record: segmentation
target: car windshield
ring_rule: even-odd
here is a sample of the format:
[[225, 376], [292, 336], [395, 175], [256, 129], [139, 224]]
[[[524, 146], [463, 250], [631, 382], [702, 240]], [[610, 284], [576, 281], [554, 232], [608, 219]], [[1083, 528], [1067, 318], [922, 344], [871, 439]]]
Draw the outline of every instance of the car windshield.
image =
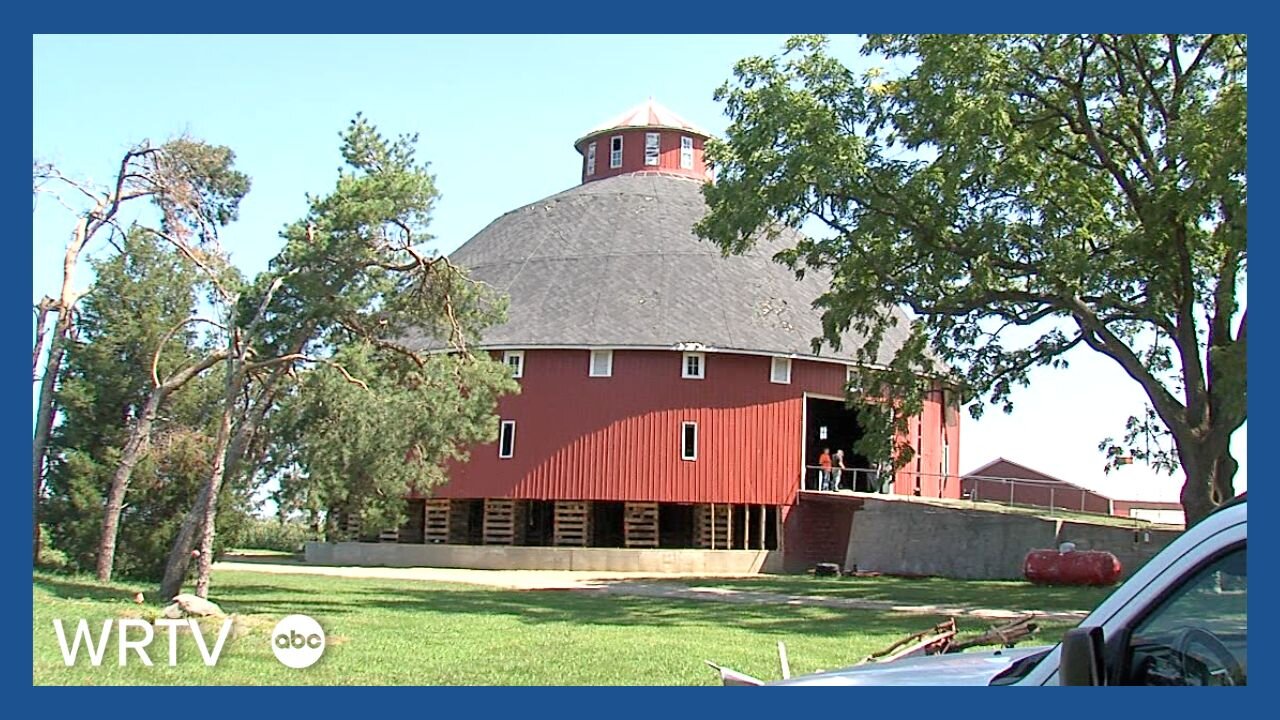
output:
[[1014, 661], [1009, 667], [993, 678], [989, 685], [994, 686], [1014, 684], [1021, 679], [1047, 655], [1051, 652], [1052, 648], [1039, 652]]

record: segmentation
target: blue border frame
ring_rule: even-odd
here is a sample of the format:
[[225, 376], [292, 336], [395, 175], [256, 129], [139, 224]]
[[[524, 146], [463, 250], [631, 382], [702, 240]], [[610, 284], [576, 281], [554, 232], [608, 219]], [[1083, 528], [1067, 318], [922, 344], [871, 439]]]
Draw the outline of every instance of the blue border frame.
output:
[[[673, 713], [717, 717], [800, 712], [820, 716], [882, 712], [907, 715], [1033, 713], [1037, 716], [1076, 716], [1106, 708], [1106, 712], [1148, 715], [1174, 710], [1178, 714], [1241, 712], [1240, 695], [1225, 705], [1219, 695], [1120, 691], [1094, 701], [1020, 697], [997, 700], [991, 695], [956, 697], [957, 690], [928, 689], [908, 694], [900, 689], [874, 689], [794, 703], [772, 695], [693, 691], [688, 689], [556, 688], [504, 689], [429, 688], [378, 691], [378, 714], [406, 712], [434, 716], [454, 712], [562, 714], [572, 708], [626, 718]], [[68, 2], [14, 10], [4, 46], [10, 68], [29, 67], [28, 44], [16, 30], [90, 32], [182, 31], [229, 32], [251, 25], [261, 31], [381, 31], [390, 26], [425, 32], [459, 31], [579, 33], [596, 29], [602, 6], [594, 3], [522, 4], [475, 3], [444, 8], [375, 11], [366, 4], [351, 18], [349, 6], [287, 8], [259, 3], [222, 3], [212, 6], [146, 2], [121, 5]], [[859, 31], [906, 24], [930, 31], [987, 31], [1032, 26], [1073, 29], [1102, 25], [1111, 30], [1138, 30], [1165, 25], [1261, 27], [1266, 14], [1249, 7], [1179, 2], [1137, 7], [1112, 2], [1033, 7], [1026, 3], [997, 2], [975, 4], [810, 6], [779, 18], [778, 4], [701, 3], [688, 16], [687, 29], [715, 32], [776, 31], [777, 25], [814, 29]], [[1275, 139], [1266, 130], [1275, 99], [1268, 67], [1274, 68], [1276, 51], [1265, 33], [1260, 44], [1255, 37], [1254, 81], [1250, 110], [1263, 131], [1252, 138], [1250, 153], [1255, 193], [1267, 199], [1274, 184]], [[2, 505], [0, 524], [11, 551], [3, 556], [4, 574], [15, 577], [26, 572], [25, 543], [31, 525], [25, 495], [27, 422], [10, 421], [4, 436], [16, 486], [24, 488]], [[1265, 361], [1274, 340], [1266, 329], [1274, 323], [1273, 299], [1268, 292], [1257, 291], [1252, 366], [1254, 435], [1268, 437], [1274, 425], [1274, 382]], [[1255, 208], [1252, 219], [1254, 277], [1264, 277], [1274, 258], [1269, 235], [1277, 223], [1271, 202]], [[281, 693], [297, 693], [292, 689], [261, 691], [245, 688], [187, 690], [218, 701], [255, 698], [261, 702], [218, 706], [222, 712], [271, 707]], [[10, 282], [0, 283], [11, 322], [25, 316], [27, 300], [23, 252], [3, 266]], [[323, 695], [327, 711], [367, 711], [374, 696], [365, 688], [312, 689]], [[58, 691], [56, 712], [124, 710], [124, 702], [105, 704], [93, 690]], [[1273, 598], [1267, 560], [1276, 543], [1268, 522], [1255, 532], [1254, 557], [1265, 561], [1254, 582], [1264, 598]], [[1255, 624], [1254, 676], [1264, 683], [1274, 666], [1271, 626]], [[154, 705], [131, 705], [128, 713], [191, 713], [190, 694], [183, 694], [181, 706], [163, 701], [176, 698], [170, 688], [160, 690], [169, 697]], [[9, 191], [0, 195], [9, 210], [6, 217], [19, 217], [21, 190], [17, 171], [6, 175]], [[25, 378], [25, 344], [2, 357], [8, 378]], [[4, 654], [13, 667], [5, 684], [26, 686], [25, 651]], [[628, 17], [628, 31], [670, 31], [638, 12]], [[1261, 477], [1262, 464], [1255, 464], [1255, 497], [1269, 507], [1273, 491]], [[116, 700], [141, 700], [142, 689], [116, 689]], [[26, 604], [6, 594], [12, 617], [21, 617]], [[283, 712], [314, 712], [312, 702]], [[14, 94], [20, 89], [14, 71], [7, 83]], [[10, 125], [22, 126], [22, 118], [9, 117]], [[27, 338], [28, 325], [12, 338]], [[1270, 606], [1265, 600], [1254, 603], [1261, 610]]]

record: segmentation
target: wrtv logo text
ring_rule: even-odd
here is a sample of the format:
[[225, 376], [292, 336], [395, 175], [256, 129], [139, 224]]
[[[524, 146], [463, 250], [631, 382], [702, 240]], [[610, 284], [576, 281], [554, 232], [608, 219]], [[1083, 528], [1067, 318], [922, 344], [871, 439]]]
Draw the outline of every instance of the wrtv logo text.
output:
[[78, 662], [82, 646], [92, 666], [100, 666], [106, 657], [111, 638], [116, 637], [118, 666], [126, 666], [131, 658], [151, 667], [153, 662], [147, 650], [161, 632], [167, 632], [168, 666], [177, 666], [179, 629], [186, 628], [199, 651], [205, 666], [215, 666], [234, 623], [231, 618], [225, 618], [211, 651], [200, 625], [194, 618], [182, 619], [161, 618], [152, 623], [137, 618], [105, 619], [95, 640], [90, 622], [83, 618], [76, 624], [73, 638], [68, 642], [67, 632], [61, 619], [52, 620], [66, 667], [74, 666]]

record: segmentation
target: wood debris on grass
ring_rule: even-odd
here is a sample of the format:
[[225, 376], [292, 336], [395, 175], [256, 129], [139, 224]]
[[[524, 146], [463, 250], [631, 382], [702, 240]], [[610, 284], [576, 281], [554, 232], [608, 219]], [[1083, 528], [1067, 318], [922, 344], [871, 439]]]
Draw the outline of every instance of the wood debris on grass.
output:
[[[884, 663], [905, 658], [942, 654], [957, 653], [975, 647], [995, 645], [1010, 647], [1036, 633], [1039, 629], [1031, 613], [1002, 624], [992, 626], [980, 634], [961, 640], [957, 639], [956, 619], [952, 617], [932, 627], [910, 635], [865, 658], [858, 665], [872, 663]], [[719, 674], [722, 684], [726, 686], [749, 686], [764, 685], [764, 681], [710, 661], [703, 661]], [[778, 642], [783, 678], [789, 677], [789, 664], [783, 642]]]

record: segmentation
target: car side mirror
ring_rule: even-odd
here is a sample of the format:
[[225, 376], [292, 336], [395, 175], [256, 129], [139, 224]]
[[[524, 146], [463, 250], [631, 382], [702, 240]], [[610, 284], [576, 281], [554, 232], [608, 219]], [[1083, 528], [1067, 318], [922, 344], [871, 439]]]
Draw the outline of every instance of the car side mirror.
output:
[[1105, 684], [1104, 638], [1101, 626], [1075, 628], [1067, 631], [1062, 640], [1060, 656], [1059, 681], [1062, 686], [1096, 686]]

